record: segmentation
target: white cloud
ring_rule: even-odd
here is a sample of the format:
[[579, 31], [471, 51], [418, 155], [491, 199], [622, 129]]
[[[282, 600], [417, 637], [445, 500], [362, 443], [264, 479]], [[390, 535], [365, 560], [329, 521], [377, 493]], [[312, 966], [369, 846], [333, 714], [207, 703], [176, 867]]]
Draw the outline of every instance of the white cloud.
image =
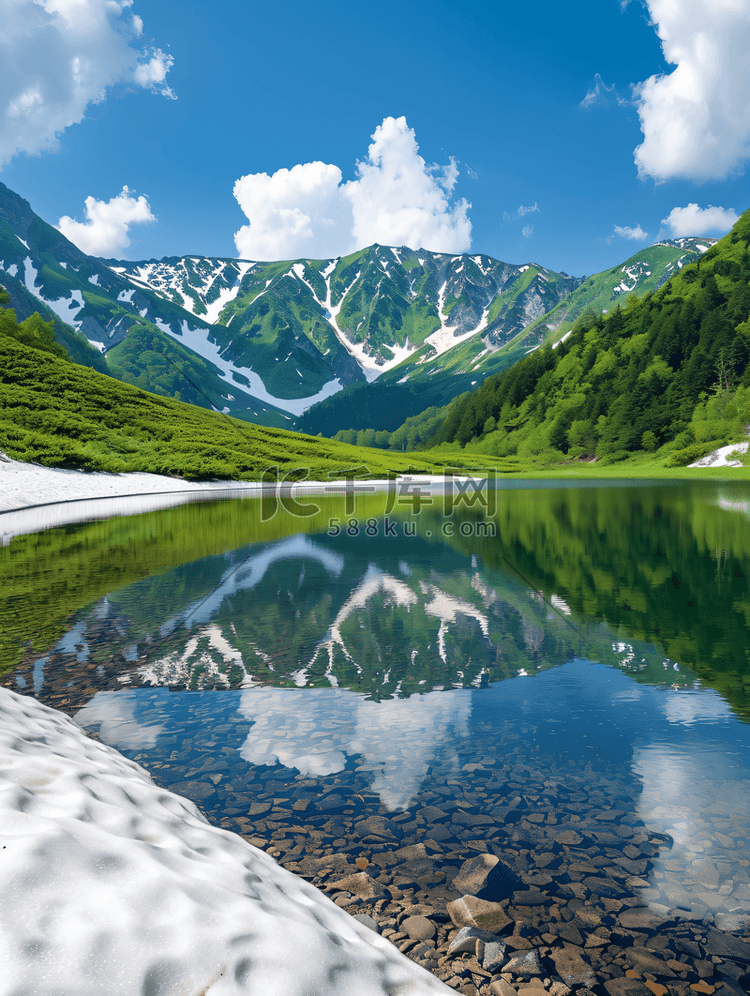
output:
[[[136, 82], [142, 87], [154, 90], [160, 91], [172, 99], [176, 99], [173, 91], [165, 85], [166, 76], [173, 64], [174, 60], [172, 56], [158, 48], [151, 50], [149, 61], [139, 63], [136, 68], [134, 78]], [[144, 52], [144, 58], [149, 54]]]
[[640, 177], [649, 176], [659, 181], [680, 177], [699, 181], [720, 180], [741, 172], [750, 154], [750, 0], [647, 0], [652, 22], [661, 40], [665, 59], [676, 67], [670, 73], [651, 77], [634, 88], [644, 141], [634, 152]]
[[643, 241], [648, 237], [648, 233], [641, 228], [639, 223], [635, 228], [627, 226], [621, 226], [615, 225], [614, 228], [615, 234], [621, 237], [632, 240]]
[[401, 245], [447, 252], [463, 252], [471, 247], [470, 205], [464, 198], [451, 205], [451, 195], [459, 173], [454, 159], [446, 166], [428, 166], [419, 154], [414, 131], [409, 128], [405, 118], [387, 117], [376, 129], [365, 161], [357, 163], [358, 178], [342, 184], [342, 171], [338, 166], [317, 162], [299, 164], [290, 169], [281, 169], [272, 175], [262, 173], [243, 176], [234, 184], [234, 195], [250, 222], [234, 234], [239, 256], [250, 259], [328, 258], [346, 254], [371, 244]]
[[541, 213], [536, 201], [533, 206], [528, 206], [528, 207], [521, 205], [517, 210], [517, 216], [522, 217], [527, 214], [537, 212]]
[[131, 45], [143, 32], [143, 20], [130, 10], [133, 0], [0, 0], [0, 65], [4, 66], [0, 78], [0, 165], [20, 152], [36, 153], [57, 148], [59, 134], [72, 124], [82, 122], [89, 104], [103, 101], [108, 89], [117, 84], [137, 85], [173, 97], [164, 80], [174, 60], [159, 49], [139, 51]]
[[710, 233], [719, 233], [723, 234], [729, 231], [738, 220], [738, 216], [734, 210], [711, 206], [702, 209], [695, 203], [691, 203], [684, 207], [675, 207], [666, 218], [662, 220], [662, 225], [667, 227], [674, 238], [706, 235]]
[[603, 80], [600, 74], [596, 73], [593, 87], [589, 90], [581, 102], [580, 107], [587, 109], [595, 105], [602, 105], [606, 106], [610, 104], [612, 100], [616, 101], [618, 106], [627, 106], [632, 103], [618, 94], [615, 84], [607, 85]]
[[522, 233], [525, 238], [530, 238], [533, 234], [534, 230], [533, 226], [529, 224], [523, 228]]
[[124, 186], [120, 194], [106, 202], [98, 200], [91, 196], [87, 197], [85, 201], [86, 222], [79, 222], [67, 216], [61, 217], [57, 226], [64, 236], [86, 253], [97, 256], [119, 256], [130, 244], [128, 233], [130, 225], [155, 221], [147, 197], [143, 195], [136, 197], [131, 194], [128, 187]]

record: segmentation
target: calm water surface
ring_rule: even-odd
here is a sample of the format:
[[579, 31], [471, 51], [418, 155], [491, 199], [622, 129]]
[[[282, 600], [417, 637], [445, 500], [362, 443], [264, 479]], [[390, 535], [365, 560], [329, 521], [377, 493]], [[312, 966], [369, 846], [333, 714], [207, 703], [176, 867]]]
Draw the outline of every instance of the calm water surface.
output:
[[[665, 484], [649, 486], [515, 487], [500, 491], [495, 512], [477, 505], [455, 512], [446, 531], [441, 501], [385, 510], [380, 496], [364, 499], [352, 517], [342, 503], [327, 498], [304, 520], [282, 513], [264, 523], [256, 501], [208, 502], [126, 519], [77, 524], [15, 539], [0, 552], [2, 660], [11, 666], [2, 683], [65, 709], [86, 729], [146, 766], [159, 781], [193, 798], [213, 819], [276, 851], [285, 864], [314, 878], [332, 855], [364, 856], [385, 883], [437, 900], [451, 896], [451, 874], [469, 855], [491, 850], [511, 862], [531, 889], [571, 889], [583, 899], [605, 896], [737, 930], [750, 910], [750, 587], [750, 488], [730, 485]], [[382, 858], [403, 845], [422, 847], [417, 858]], [[563, 848], [568, 857], [564, 867], [550, 857]]]

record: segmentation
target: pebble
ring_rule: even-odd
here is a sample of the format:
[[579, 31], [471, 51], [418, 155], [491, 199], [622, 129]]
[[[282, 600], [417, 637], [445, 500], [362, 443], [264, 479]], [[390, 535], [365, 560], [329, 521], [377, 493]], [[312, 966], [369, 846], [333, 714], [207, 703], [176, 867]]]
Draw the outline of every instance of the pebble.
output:
[[436, 935], [436, 929], [435, 924], [429, 919], [422, 915], [412, 915], [403, 920], [401, 924], [401, 929], [411, 938], [422, 941], [431, 939]]

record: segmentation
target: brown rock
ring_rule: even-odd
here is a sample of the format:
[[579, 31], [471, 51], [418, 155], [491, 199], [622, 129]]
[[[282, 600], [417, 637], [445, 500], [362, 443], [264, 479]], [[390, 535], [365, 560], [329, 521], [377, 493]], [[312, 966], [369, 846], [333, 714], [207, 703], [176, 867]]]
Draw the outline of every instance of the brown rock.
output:
[[385, 868], [400, 863], [394, 851], [383, 851], [372, 855], [371, 861], [382, 868]]
[[419, 941], [430, 940], [436, 935], [436, 927], [434, 923], [426, 917], [422, 915], [414, 915], [406, 918], [400, 925], [401, 930], [409, 937]]
[[594, 930], [601, 925], [602, 919], [599, 913], [592, 909], [583, 908], [575, 911], [574, 920], [577, 925], [585, 930]]
[[465, 861], [453, 881], [453, 887], [462, 893], [473, 895], [486, 900], [497, 902], [508, 897], [524, 884], [511, 868], [494, 855], [481, 854]]
[[604, 982], [604, 986], [610, 996], [653, 996], [650, 990], [641, 982], [635, 979], [629, 979], [625, 977], [612, 979]]
[[540, 868], [544, 868], [556, 860], [557, 856], [551, 851], [547, 851], [534, 855], [533, 858], [535, 865]]
[[458, 927], [468, 926], [475, 927], [497, 933], [501, 933], [513, 923], [501, 904], [479, 899], [475, 896], [468, 895], [447, 904], [446, 909], [454, 925]]
[[516, 991], [513, 986], [504, 979], [500, 978], [495, 980], [490, 984], [489, 989], [491, 996], [516, 996]]
[[516, 891], [513, 895], [513, 903], [517, 906], [540, 906], [551, 901], [551, 897], [537, 889], [530, 889], [525, 891]]
[[447, 819], [448, 815], [445, 811], [435, 806], [427, 806], [418, 811], [418, 815], [430, 824]]
[[360, 838], [370, 835], [373, 835], [385, 838], [395, 838], [399, 835], [397, 825], [387, 818], [376, 815], [368, 817], [357, 824], [355, 828], [356, 835]]
[[597, 933], [589, 935], [585, 942], [584, 948], [593, 949], [606, 946], [610, 943], [610, 936], [608, 932], [604, 931], [601, 935]]
[[576, 830], [559, 828], [560, 829], [548, 829], [547, 833], [550, 838], [561, 844], [575, 847], [582, 843], [584, 838]]
[[515, 956], [504, 967], [504, 972], [513, 974], [522, 978], [529, 978], [533, 976], [540, 976], [544, 973], [540, 963], [538, 952], [535, 949], [531, 949]]
[[568, 942], [578, 946], [583, 946], [584, 940], [578, 929], [573, 922], [562, 924], [554, 924], [550, 925], [550, 931], [558, 935]]
[[385, 895], [385, 889], [365, 872], [359, 872], [359, 873], [348, 876], [330, 884], [329, 888], [335, 890], [346, 891], [361, 899], [370, 899]]
[[631, 947], [624, 950], [625, 957], [630, 964], [641, 974], [648, 972], [659, 976], [674, 977], [674, 972], [670, 969], [665, 961], [657, 955], [640, 947]]
[[628, 930], [639, 930], [656, 931], [663, 925], [664, 919], [644, 908], [624, 909], [619, 914], [619, 922], [622, 927]]
[[428, 858], [424, 844], [420, 842], [416, 844], [407, 846], [397, 849], [394, 853], [400, 862], [413, 861]]
[[750, 946], [744, 941], [731, 935], [722, 933], [713, 929], [709, 929], [705, 947], [708, 954], [738, 960], [745, 962], [750, 962]]
[[589, 962], [584, 959], [577, 947], [565, 943], [562, 948], [554, 949], [550, 956], [554, 962], [557, 973], [564, 982], [571, 988], [581, 986], [591, 986], [596, 985], [597, 980]]

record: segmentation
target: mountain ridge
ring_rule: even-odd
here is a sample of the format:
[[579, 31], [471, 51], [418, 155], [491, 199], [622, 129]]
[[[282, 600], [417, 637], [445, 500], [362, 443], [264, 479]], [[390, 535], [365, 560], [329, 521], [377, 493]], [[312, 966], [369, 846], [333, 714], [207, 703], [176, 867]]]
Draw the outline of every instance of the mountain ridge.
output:
[[[89, 257], [35, 214], [26, 200], [0, 183], [0, 276], [21, 319], [38, 303], [43, 315], [56, 315], [56, 332], [75, 360], [106, 371], [126, 383], [261, 424], [293, 428], [304, 415], [305, 430], [318, 433], [316, 405], [339, 430], [351, 413], [351, 399], [373, 395], [367, 407], [375, 423], [403, 408], [403, 417], [448, 401], [519, 358], [538, 341], [527, 340], [530, 328], [540, 343], [556, 333], [544, 320], [568, 302], [585, 300], [584, 280], [531, 263], [508, 264], [481, 253], [450, 254], [376, 244], [337, 259], [264, 262], [194, 255], [141, 262]], [[653, 275], [634, 276], [631, 294]]]

